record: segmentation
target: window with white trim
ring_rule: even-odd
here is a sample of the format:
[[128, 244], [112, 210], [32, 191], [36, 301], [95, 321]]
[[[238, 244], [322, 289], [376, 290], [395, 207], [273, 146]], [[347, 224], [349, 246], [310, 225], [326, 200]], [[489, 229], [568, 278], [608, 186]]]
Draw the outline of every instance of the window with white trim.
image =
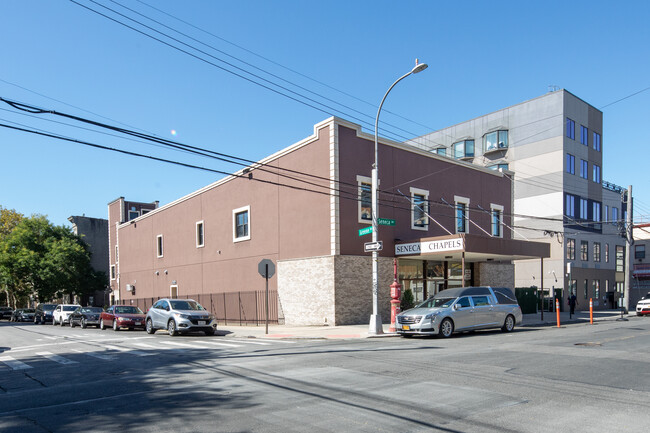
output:
[[116, 266], [112, 264], [110, 268], [111, 280], [115, 280], [116, 278]]
[[159, 258], [163, 257], [163, 236], [164, 235], [160, 234], [158, 235], [157, 236], [156, 244], [157, 252], [157, 257]]
[[503, 237], [503, 232], [502, 228], [503, 222], [503, 206], [491, 204], [491, 233], [493, 237], [499, 237], [499, 238]]
[[197, 222], [196, 223], [196, 246], [197, 248], [204, 247], [204, 240], [205, 242], [204, 235], [204, 221], [199, 221]]
[[243, 241], [250, 240], [250, 206], [243, 207], [233, 210], [233, 242], [238, 242]]
[[411, 187], [410, 189], [412, 205], [411, 206], [411, 228], [415, 230], [428, 230], [428, 222], [429, 202], [428, 204], [429, 195], [428, 191]]
[[372, 179], [364, 176], [357, 176], [358, 192], [358, 222], [363, 223], [372, 223]]
[[455, 223], [456, 233], [468, 233], [469, 209], [470, 200], [467, 198], [456, 196], [454, 197], [455, 203]]

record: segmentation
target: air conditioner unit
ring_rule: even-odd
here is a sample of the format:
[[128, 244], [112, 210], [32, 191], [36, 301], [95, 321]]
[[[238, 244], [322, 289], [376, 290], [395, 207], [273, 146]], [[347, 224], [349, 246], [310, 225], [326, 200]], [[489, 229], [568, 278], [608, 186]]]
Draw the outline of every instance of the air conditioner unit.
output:
[[127, 284], [126, 287], [126, 291], [128, 292], [132, 292], [134, 290], [134, 286], [129, 284]]

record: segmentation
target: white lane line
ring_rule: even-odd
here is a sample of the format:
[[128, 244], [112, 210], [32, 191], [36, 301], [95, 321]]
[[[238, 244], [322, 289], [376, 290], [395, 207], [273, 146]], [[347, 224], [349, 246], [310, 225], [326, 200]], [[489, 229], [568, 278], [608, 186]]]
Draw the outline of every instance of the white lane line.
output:
[[100, 353], [96, 352], [84, 352], [80, 350], [72, 349], [73, 351], [102, 360], [114, 360], [115, 358], [114, 356]]
[[63, 364], [75, 364], [78, 362], [76, 361], [70, 360], [61, 356], [53, 354], [54, 353], [48, 352], [39, 352], [35, 354], [46, 358], [58, 363]]
[[221, 342], [207, 341], [202, 341], [199, 343], [203, 344], [207, 344], [219, 346], [230, 347], [242, 347], [241, 345], [237, 344], [225, 343]]
[[238, 340], [232, 339], [234, 340], [227, 340], [229, 341], [233, 341], [237, 343], [251, 344], [256, 345], [271, 345], [271, 343], [269, 342], [262, 342], [243, 340]]
[[153, 353], [149, 353], [136, 350], [129, 349], [121, 347], [109, 345], [104, 345], [107, 349], [121, 352], [125, 352], [139, 356], [148, 356], [153, 355]]
[[0, 357], [0, 362], [2, 362], [14, 370], [19, 370], [28, 369], [32, 368], [32, 367], [22, 362], [17, 360], [10, 356], [4, 356]]
[[75, 341], [61, 341], [63, 342], [50, 343], [34, 345], [20, 347], [18, 348], [12, 349], [12, 352], [17, 352], [29, 350], [36, 348], [42, 348], [46, 346], [55, 346], [73, 344], [78, 342]]
[[201, 346], [188, 344], [184, 343], [168, 341], [160, 341], [160, 343], [168, 345], [178, 346], [181, 347], [195, 349], [206, 349], [206, 348]]
[[278, 339], [267, 339], [255, 338], [256, 341], [269, 342], [275, 343], [292, 344], [296, 344], [296, 341], [290, 341]]

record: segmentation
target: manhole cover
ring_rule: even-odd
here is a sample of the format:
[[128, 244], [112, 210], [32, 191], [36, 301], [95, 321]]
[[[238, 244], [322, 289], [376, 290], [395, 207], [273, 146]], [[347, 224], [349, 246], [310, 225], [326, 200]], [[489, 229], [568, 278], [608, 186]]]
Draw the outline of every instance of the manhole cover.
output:
[[573, 345], [580, 346], [602, 346], [602, 344], [600, 343], [590, 342], [587, 342], [583, 343], [576, 343]]

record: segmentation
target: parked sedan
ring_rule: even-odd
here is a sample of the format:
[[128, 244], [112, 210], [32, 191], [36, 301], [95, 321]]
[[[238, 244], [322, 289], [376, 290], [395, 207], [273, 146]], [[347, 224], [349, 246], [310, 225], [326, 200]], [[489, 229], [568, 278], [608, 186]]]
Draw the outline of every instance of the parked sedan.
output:
[[34, 319], [34, 323], [43, 324], [49, 322], [53, 322], [53, 312], [57, 306], [56, 304], [39, 304], [36, 309]]
[[639, 301], [638, 302], [636, 306], [636, 312], [637, 316], [650, 315], [650, 293], [649, 293]]
[[132, 306], [114, 305], [109, 307], [106, 311], [102, 312], [100, 318], [100, 329], [105, 330], [108, 326], [112, 326], [113, 330], [117, 331], [123, 328], [127, 328], [130, 330], [137, 329], [144, 329], [145, 325], [145, 314], [138, 307]]
[[9, 320], [11, 319], [13, 313], [13, 309], [10, 307], [0, 307], [0, 319], [4, 319]]
[[33, 309], [16, 309], [11, 317], [11, 321], [17, 322], [30, 321], [34, 321], [35, 310]]
[[170, 336], [174, 336], [180, 333], [185, 333], [195, 331], [201, 331], [208, 335], [214, 335], [217, 325], [213, 315], [206, 310], [197, 302], [191, 299], [161, 299], [152, 306], [147, 313], [146, 322], [146, 327], [147, 333], [152, 334], [158, 329], [167, 329]]
[[88, 326], [94, 326], [99, 327], [100, 323], [100, 316], [103, 311], [102, 307], [79, 307], [72, 312], [69, 317], [69, 322], [71, 327], [73, 328], [77, 325], [81, 326], [82, 329], [84, 329]]

